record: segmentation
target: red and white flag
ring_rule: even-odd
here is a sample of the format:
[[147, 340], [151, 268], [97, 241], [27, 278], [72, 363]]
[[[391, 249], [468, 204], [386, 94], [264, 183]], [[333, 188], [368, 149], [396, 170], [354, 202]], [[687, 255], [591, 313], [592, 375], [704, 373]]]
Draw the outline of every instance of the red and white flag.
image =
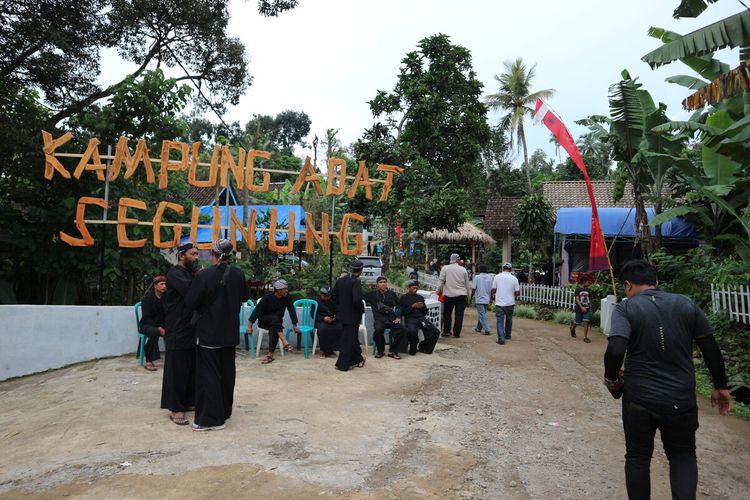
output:
[[609, 269], [606, 246], [600, 224], [596, 201], [590, 179], [581, 155], [569, 131], [562, 121], [550, 107], [540, 99], [536, 99], [534, 118], [534, 124], [543, 123], [552, 133], [560, 145], [567, 153], [582, 173], [588, 190], [592, 211], [591, 239], [589, 261], [589, 271], [596, 271]]

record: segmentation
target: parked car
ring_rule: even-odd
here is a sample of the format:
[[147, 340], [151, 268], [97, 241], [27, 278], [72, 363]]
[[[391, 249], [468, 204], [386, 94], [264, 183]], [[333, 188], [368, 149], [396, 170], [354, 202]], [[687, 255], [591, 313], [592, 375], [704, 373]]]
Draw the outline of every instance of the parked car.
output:
[[356, 258], [364, 263], [362, 278], [366, 283], [375, 283], [377, 278], [381, 275], [383, 265], [381, 259], [376, 256], [361, 255]]
[[[291, 253], [285, 254], [278, 254], [278, 259], [286, 261], [293, 265], [295, 267], [299, 267], [300, 264], [300, 260], [298, 256]], [[306, 267], [310, 264], [302, 258], [301, 265], [304, 269]]]

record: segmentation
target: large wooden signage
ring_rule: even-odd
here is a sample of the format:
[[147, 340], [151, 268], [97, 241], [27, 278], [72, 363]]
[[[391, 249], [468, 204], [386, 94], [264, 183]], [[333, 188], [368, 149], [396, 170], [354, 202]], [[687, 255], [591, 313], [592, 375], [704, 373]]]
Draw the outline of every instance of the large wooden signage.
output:
[[[297, 173], [256, 167], [256, 159], [271, 159], [271, 152], [238, 148], [236, 157], [227, 146], [214, 145], [210, 163], [199, 163], [200, 141], [190, 145], [182, 142], [162, 141], [160, 158], [150, 158], [148, 142], [140, 138], [132, 152], [126, 136], [119, 139], [113, 157], [100, 154], [100, 141], [94, 137], [90, 140], [84, 153], [64, 153], [57, 150], [72, 139], [70, 132], [56, 138], [42, 130], [46, 180], [52, 180], [55, 176], [78, 180], [87, 172], [92, 172], [101, 182], [131, 179], [140, 169], [149, 184], [157, 183], [159, 190], [169, 186], [169, 172], [187, 172], [187, 183], [197, 187], [228, 187], [231, 174], [238, 188], [256, 192], [267, 192], [270, 187], [270, 176], [272, 172], [296, 176], [291, 192], [296, 194], [310, 183], [319, 195], [334, 196], [346, 195], [352, 199], [361, 188], [367, 200], [373, 200], [373, 186], [381, 184], [378, 202], [387, 201], [396, 174], [403, 173], [403, 168], [379, 163], [375, 170], [385, 173], [385, 179], [370, 178], [369, 169], [364, 161], [358, 161], [358, 170], [354, 176], [347, 176], [346, 160], [335, 158], [328, 159], [327, 180], [324, 193], [320, 175], [307, 157], [301, 170]], [[144, 221], [128, 216], [128, 210], [145, 210], [149, 207], [145, 201], [122, 197], [117, 202], [117, 220], [86, 220], [86, 207], [95, 206], [105, 209], [111, 208], [105, 199], [96, 197], [81, 197], [77, 204], [75, 222], [79, 235], [75, 236], [59, 231], [60, 239], [71, 246], [93, 246], [95, 242], [86, 224], [116, 224], [119, 247], [136, 248], [146, 245], [147, 239], [131, 240], [126, 229], [131, 225], [153, 225], [152, 244], [157, 248], [171, 248], [180, 245], [183, 224], [161, 222], [167, 210], [183, 215], [186, 211], [181, 204], [164, 201], [158, 202], [152, 221]], [[222, 226], [217, 206], [214, 211], [213, 224], [209, 226], [199, 225], [199, 208], [193, 207], [189, 221], [190, 240], [194, 241], [199, 227], [211, 227], [216, 240], [224, 229], [229, 229], [236, 250], [237, 239], [236, 232], [240, 233], [252, 252], [256, 248], [255, 231], [268, 231], [269, 250], [281, 253], [292, 252], [295, 229], [295, 213], [289, 212], [288, 229], [278, 229], [278, 215], [275, 208], [270, 209], [269, 228], [256, 228], [256, 211], [252, 210], [245, 226], [232, 208], [229, 226]], [[364, 216], [354, 213], [345, 213], [338, 231], [331, 231], [329, 214], [322, 213], [319, 228], [315, 226], [312, 215], [307, 213], [305, 230], [306, 253], [312, 254], [317, 243], [326, 254], [330, 251], [330, 235], [338, 238], [341, 252], [345, 255], [359, 255], [362, 251], [363, 243], [361, 233], [351, 233], [348, 228], [351, 222], [364, 222]], [[60, 158], [79, 158], [76, 168], [71, 172], [61, 163]], [[173, 227], [173, 237], [165, 242], [161, 237], [161, 227]], [[276, 234], [283, 231], [289, 235], [285, 243], [276, 242]], [[199, 179], [198, 167], [208, 167], [207, 179]], [[198, 248], [210, 248], [211, 243], [203, 243]], [[354, 246], [349, 245], [350, 237], [354, 237]], [[103, 159], [111, 161], [109, 165], [102, 163]]]

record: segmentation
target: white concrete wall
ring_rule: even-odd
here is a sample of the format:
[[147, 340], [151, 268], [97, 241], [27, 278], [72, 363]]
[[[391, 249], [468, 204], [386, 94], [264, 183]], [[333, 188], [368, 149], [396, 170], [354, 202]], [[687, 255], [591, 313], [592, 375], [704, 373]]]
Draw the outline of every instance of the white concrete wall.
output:
[[138, 345], [138, 337], [133, 306], [51, 306], [29, 305], [0, 305], [0, 380], [44, 371], [83, 361], [135, 352]]

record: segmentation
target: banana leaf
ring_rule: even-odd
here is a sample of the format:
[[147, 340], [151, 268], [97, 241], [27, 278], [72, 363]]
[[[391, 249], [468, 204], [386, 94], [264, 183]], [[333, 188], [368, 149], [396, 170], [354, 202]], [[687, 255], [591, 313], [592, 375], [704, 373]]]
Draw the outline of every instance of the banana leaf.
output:
[[698, 90], [706, 86], [709, 82], [696, 77], [685, 75], [677, 75], [670, 77], [666, 78], [665, 81], [669, 83], [674, 83], [682, 86], [692, 90]]
[[699, 208], [692, 206], [680, 206], [669, 209], [657, 215], [650, 220], [649, 223], [650, 226], [657, 226], [665, 223], [677, 217], [680, 217], [688, 214], [697, 212]]

